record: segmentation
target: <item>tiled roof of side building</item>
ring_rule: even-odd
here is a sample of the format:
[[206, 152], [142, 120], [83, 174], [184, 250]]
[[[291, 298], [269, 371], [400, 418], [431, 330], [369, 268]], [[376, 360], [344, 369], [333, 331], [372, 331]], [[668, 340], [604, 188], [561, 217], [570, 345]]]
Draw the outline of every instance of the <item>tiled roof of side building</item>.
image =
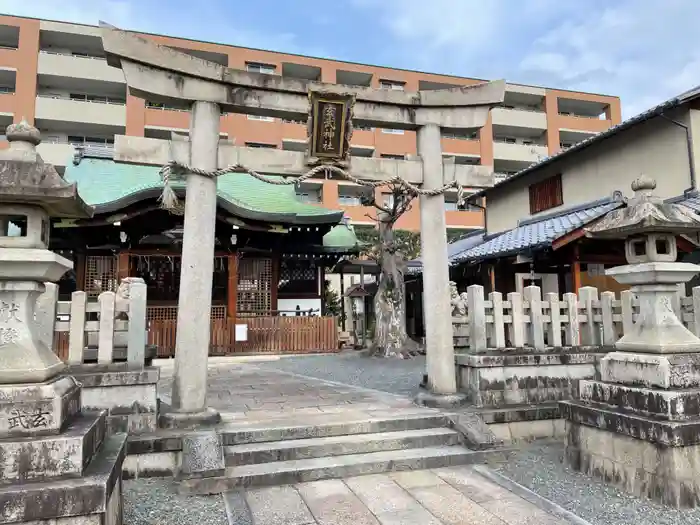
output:
[[638, 124], [659, 116], [672, 109], [700, 97], [700, 85], [654, 107], [602, 132], [596, 134], [574, 145], [525, 168], [496, 184], [470, 195], [470, 199], [486, 195], [495, 189], [505, 186], [522, 177], [554, 162], [562, 159], [613, 136]]
[[625, 204], [621, 199], [606, 198], [565, 210], [520, 222], [516, 228], [493, 236], [454, 255], [451, 259], [451, 264], [456, 264], [511, 255], [526, 251], [544, 248], [552, 245], [555, 240], [601, 217], [610, 211]]
[[[296, 197], [294, 185], [272, 185], [258, 180], [246, 174], [234, 173], [217, 178], [217, 193], [219, 205], [233, 215], [249, 220], [270, 221], [286, 224], [337, 224], [342, 220], [343, 212], [303, 203]], [[96, 158], [86, 155], [74, 162], [68, 163], [64, 177], [68, 182], [77, 182], [79, 194], [86, 202], [95, 207], [95, 214], [111, 212], [143, 199], [158, 197], [163, 187], [158, 167], [114, 162], [108, 158]], [[180, 193], [184, 192], [184, 182], [176, 182], [173, 187]]]

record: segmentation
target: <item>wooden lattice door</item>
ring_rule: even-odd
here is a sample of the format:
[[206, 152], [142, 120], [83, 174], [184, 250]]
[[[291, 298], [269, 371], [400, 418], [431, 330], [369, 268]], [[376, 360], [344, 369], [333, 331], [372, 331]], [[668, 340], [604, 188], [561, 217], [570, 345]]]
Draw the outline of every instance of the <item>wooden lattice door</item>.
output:
[[240, 258], [238, 266], [237, 311], [241, 316], [268, 315], [271, 309], [272, 297], [272, 259], [256, 259]]

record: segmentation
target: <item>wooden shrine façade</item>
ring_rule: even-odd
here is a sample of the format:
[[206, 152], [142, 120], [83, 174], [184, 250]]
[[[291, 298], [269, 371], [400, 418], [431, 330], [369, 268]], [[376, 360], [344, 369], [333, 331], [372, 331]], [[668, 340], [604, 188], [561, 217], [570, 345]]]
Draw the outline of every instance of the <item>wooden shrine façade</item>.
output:
[[[247, 174], [235, 173], [219, 177], [217, 185], [216, 244], [212, 294], [210, 354], [215, 355], [238, 353], [292, 353], [337, 350], [336, 318], [324, 315], [325, 271], [343, 256], [357, 251], [357, 240], [351, 227], [344, 222], [342, 212], [300, 202], [293, 187], [266, 184]], [[59, 283], [60, 294], [65, 296], [76, 290], [84, 290], [93, 301], [102, 291], [115, 291], [123, 277], [140, 277], [147, 283], [149, 343], [157, 345], [160, 357], [174, 356], [181, 261], [183, 215], [162, 210], [159, 199], [163, 187], [158, 167], [114, 162], [108, 152], [86, 149], [79, 152], [63, 174], [66, 181], [77, 183], [80, 196], [95, 209], [94, 217], [82, 220], [63, 220], [52, 225], [51, 249], [73, 259], [75, 269]], [[184, 184], [175, 187], [180, 199], [184, 197]]]

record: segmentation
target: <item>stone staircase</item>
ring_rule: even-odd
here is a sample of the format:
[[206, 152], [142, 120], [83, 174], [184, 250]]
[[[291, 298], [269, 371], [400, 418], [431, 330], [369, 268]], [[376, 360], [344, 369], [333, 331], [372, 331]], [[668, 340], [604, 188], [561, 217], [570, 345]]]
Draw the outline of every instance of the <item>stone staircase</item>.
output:
[[463, 439], [458, 431], [450, 428], [450, 419], [439, 412], [404, 412], [398, 409], [395, 413], [381, 417], [369, 416], [362, 418], [337, 418], [331, 421], [326, 418], [306, 418], [305, 423], [282, 421], [235, 426], [221, 430], [226, 468], [223, 476], [188, 478], [180, 481], [180, 492], [192, 494], [213, 494], [251, 486], [269, 486], [384, 472], [423, 469], [483, 462], [489, 459], [503, 459], [505, 450], [472, 450], [462, 445]]

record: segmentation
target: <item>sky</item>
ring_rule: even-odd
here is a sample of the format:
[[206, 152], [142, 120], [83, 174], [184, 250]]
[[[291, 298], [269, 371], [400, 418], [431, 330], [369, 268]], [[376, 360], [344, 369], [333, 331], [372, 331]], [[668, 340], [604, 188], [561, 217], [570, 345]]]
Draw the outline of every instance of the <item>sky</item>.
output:
[[700, 30], [696, 27], [700, 16], [700, 0], [189, 0], [0, 0], [0, 13], [93, 24], [103, 20], [121, 28], [257, 48], [438, 73], [506, 81], [620, 96], [624, 119], [700, 84]]

